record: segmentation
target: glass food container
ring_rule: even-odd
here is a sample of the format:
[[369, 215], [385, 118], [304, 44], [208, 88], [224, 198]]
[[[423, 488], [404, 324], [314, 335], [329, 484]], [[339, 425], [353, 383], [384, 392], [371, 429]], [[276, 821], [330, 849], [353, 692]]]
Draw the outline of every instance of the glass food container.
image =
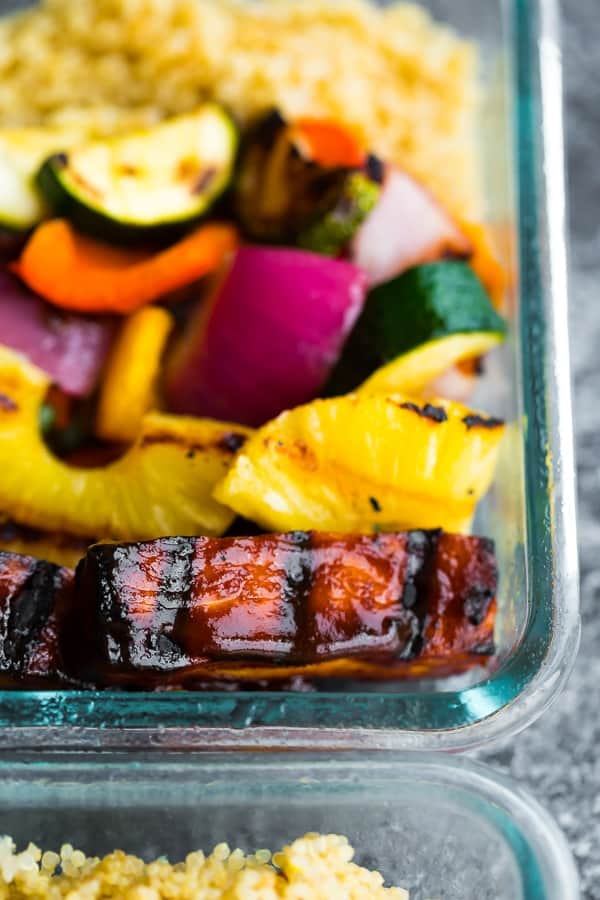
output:
[[486, 768], [464, 759], [425, 754], [343, 754], [334, 760], [313, 754], [235, 754], [154, 754], [135, 758], [89, 755], [0, 762], [0, 834], [10, 834], [22, 850], [30, 839], [45, 849], [57, 849], [65, 841], [91, 855], [108, 853], [117, 847], [150, 860], [165, 853], [173, 863], [199, 847], [207, 852], [223, 840], [250, 853], [265, 846], [273, 850], [308, 832], [345, 834], [356, 849], [356, 861], [383, 874], [387, 882], [410, 889], [410, 900], [578, 900], [578, 877], [566, 841], [547, 813], [529, 796]]
[[[511, 339], [492, 361], [476, 403], [511, 420], [495, 485], [479, 513], [475, 531], [496, 538], [501, 574], [497, 635], [500, 662], [493, 673], [482, 671], [448, 681], [379, 686], [351, 683], [311, 693], [256, 692], [139, 694], [110, 692], [0, 692], [0, 739], [4, 747], [224, 747], [387, 748], [421, 750], [462, 750], [517, 731], [541, 714], [564, 683], [575, 657], [579, 634], [578, 591], [571, 408], [567, 326], [567, 293], [560, 57], [556, 0], [432, 0], [424, 3], [437, 16], [480, 44], [483, 67], [481, 129], [488, 222], [504, 234], [504, 261], [512, 275]], [[15, 6], [14, 0], [1, 6], [6, 11]]]

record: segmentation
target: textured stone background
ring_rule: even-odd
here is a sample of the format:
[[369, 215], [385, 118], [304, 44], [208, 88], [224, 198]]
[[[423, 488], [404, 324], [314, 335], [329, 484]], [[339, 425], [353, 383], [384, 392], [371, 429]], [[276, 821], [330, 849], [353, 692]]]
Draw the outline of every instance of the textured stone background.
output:
[[504, 768], [533, 792], [553, 813], [569, 838], [580, 868], [585, 900], [600, 900], [600, 401], [600, 102], [600, 0], [563, 0], [563, 45], [566, 80], [566, 102], [571, 210], [571, 342], [574, 382], [579, 485], [579, 530], [582, 576], [583, 630], [582, 649], [567, 691], [541, 721], [504, 746], [485, 753], [484, 758], [493, 765]]

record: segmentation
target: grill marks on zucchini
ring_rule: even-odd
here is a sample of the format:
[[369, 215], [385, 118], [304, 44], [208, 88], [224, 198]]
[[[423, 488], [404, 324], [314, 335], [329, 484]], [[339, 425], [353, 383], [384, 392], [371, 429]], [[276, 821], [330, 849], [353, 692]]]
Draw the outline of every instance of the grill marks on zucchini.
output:
[[135, 242], [153, 237], [160, 238], [174, 235], [204, 216], [228, 185], [232, 175], [237, 149], [237, 132], [234, 123], [225, 111], [215, 104], [208, 104], [193, 113], [177, 117], [151, 129], [116, 138], [81, 145], [66, 153], [55, 154], [44, 163], [37, 177], [37, 183], [56, 214], [66, 216], [78, 227], [101, 239]]

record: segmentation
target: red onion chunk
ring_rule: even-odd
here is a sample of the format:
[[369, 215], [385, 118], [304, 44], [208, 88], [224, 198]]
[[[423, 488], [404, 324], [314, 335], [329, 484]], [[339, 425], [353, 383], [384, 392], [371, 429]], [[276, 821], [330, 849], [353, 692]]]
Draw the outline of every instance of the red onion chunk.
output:
[[44, 302], [5, 270], [0, 268], [0, 343], [20, 352], [52, 378], [53, 382], [66, 393], [73, 396], [87, 396], [94, 389], [109, 350], [115, 327], [112, 318], [99, 319], [72, 314], [63, 314]]
[[461, 231], [451, 217], [424, 186], [399, 169], [388, 167], [378, 202], [359, 230], [354, 240], [351, 255], [352, 261], [366, 272], [371, 286], [390, 280], [411, 267], [440, 259], [449, 255], [464, 257], [471, 255], [472, 247], [468, 239]]
[[217, 418], [254, 426], [264, 423], [284, 410], [309, 401], [318, 394], [338, 358], [345, 340], [361, 312], [366, 292], [366, 279], [363, 273], [350, 263], [298, 250], [254, 246], [240, 249], [228, 274], [220, 285], [207, 310], [203, 309], [173, 360], [167, 381], [168, 400], [176, 412]]

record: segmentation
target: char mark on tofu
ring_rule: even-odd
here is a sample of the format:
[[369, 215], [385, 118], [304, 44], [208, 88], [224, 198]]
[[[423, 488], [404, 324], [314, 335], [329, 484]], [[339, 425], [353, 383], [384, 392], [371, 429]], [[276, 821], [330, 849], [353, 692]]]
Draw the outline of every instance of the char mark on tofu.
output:
[[32, 686], [61, 681], [65, 673], [60, 647], [59, 635], [71, 608], [72, 600], [73, 574], [70, 570], [27, 556], [0, 551], [0, 682], [10, 686]]

